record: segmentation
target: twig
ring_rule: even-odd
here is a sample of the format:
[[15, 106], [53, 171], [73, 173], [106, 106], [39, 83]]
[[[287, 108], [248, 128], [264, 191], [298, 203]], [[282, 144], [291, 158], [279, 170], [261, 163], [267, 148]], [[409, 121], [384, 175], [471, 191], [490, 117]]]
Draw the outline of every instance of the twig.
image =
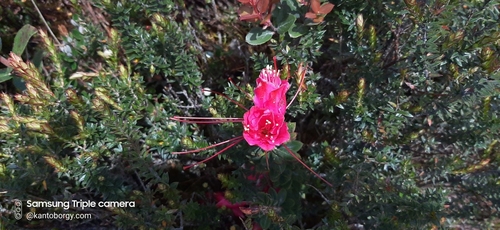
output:
[[58, 39], [56, 37], [50, 28], [48, 24], [44, 18], [41, 12], [37, 6], [34, 0], [31, 0], [31, 1], [39, 15], [42, 20], [47, 28], [49, 32], [58, 45], [58, 46], [62, 46]]
[[135, 169], [134, 172], [137, 177], [137, 178], [139, 181], [144, 190], [145, 191], [149, 191], [149, 188], [148, 190], [142, 181], [139, 175]]
[[306, 184], [316, 190], [325, 201], [330, 205], [332, 204], [332, 202], [326, 198], [323, 194], [324, 193], [322, 193], [315, 187], [309, 184]]

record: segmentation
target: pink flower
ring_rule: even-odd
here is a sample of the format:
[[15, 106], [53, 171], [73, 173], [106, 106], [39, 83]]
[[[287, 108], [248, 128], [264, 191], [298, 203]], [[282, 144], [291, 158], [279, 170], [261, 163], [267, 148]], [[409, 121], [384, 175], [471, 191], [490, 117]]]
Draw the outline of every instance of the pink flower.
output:
[[243, 217], [245, 216], [243, 212], [240, 209], [240, 207], [243, 207], [247, 205], [246, 202], [234, 203], [234, 204], [227, 200], [223, 194], [219, 192], [214, 194], [216, 200], [218, 201], [216, 205], [217, 208], [222, 208], [224, 207], [231, 210], [236, 217]]
[[[275, 188], [269, 178], [268, 172], [264, 173], [260, 173], [256, 172], [257, 173], [246, 176], [246, 179], [249, 181], [255, 182], [255, 186], [261, 191], [265, 192], [266, 193], [268, 192], [270, 188], [274, 188], [276, 192], [280, 192], [280, 188]], [[252, 166], [250, 169], [253, 170], [256, 168]]]
[[287, 80], [281, 80], [279, 71], [274, 70], [273, 71], [269, 65], [268, 67], [262, 70], [257, 81], [257, 86], [255, 89], [255, 94], [253, 99], [255, 106], [272, 110], [279, 114], [285, 114], [286, 110], [286, 93], [290, 86]]
[[249, 111], [244, 114], [244, 119], [243, 123], [244, 131], [243, 136], [249, 145], [256, 145], [265, 151], [269, 151], [286, 142], [290, 139], [290, 136], [287, 125], [284, 120], [284, 114], [278, 113], [270, 109], [253, 106]]
[[[218, 201], [216, 205], [217, 208], [224, 208], [229, 209], [232, 211], [234, 216], [241, 218], [245, 217], [245, 213], [243, 211], [248, 204], [247, 202], [232, 203], [228, 200], [225, 197], [222, 192], [218, 192], [214, 194], [216, 200]], [[256, 222], [252, 222], [252, 230], [262, 230], [261, 226]]]
[[[262, 70], [257, 81], [257, 86], [254, 92], [254, 106], [249, 110], [239, 103], [220, 93], [216, 93], [224, 97], [247, 111], [242, 118], [222, 118], [200, 117], [183, 117], [175, 116], [170, 119], [185, 123], [202, 124], [213, 124], [229, 122], [242, 122], [244, 130], [243, 135], [206, 147], [194, 150], [179, 152], [174, 152], [171, 154], [189, 154], [204, 151], [222, 145], [230, 143], [230, 144], [213, 155], [197, 163], [183, 167], [186, 169], [208, 161], [216, 157], [245, 139], [250, 146], [256, 145], [266, 152], [266, 160], [267, 158], [267, 152], [273, 150], [278, 146], [290, 140], [290, 135], [288, 131], [288, 127], [285, 121], [285, 114], [286, 110], [298, 95], [300, 88], [287, 106], [286, 101], [286, 93], [290, 86], [287, 80], [281, 80], [280, 75], [278, 70], [268, 67]], [[285, 145], [282, 146], [294, 158], [307, 169], [330, 186], [332, 185], [309, 167], [289, 148]], [[220, 199], [219, 204], [228, 207], [231, 205], [229, 201]], [[304, 76], [300, 77], [299, 87], [302, 88], [304, 84]], [[275, 67], [277, 66], [275, 57]], [[239, 0], [243, 2], [248, 0]], [[237, 213], [234, 209], [233, 212]]]

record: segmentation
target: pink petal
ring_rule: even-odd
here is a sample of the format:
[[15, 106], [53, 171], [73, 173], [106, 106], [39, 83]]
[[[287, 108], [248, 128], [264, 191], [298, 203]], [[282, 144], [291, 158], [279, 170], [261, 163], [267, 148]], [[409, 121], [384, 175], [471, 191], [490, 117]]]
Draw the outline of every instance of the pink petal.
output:
[[284, 118], [284, 114], [274, 110], [253, 106], [248, 112], [244, 114], [244, 119], [243, 123], [244, 127], [244, 131], [243, 136], [249, 145], [256, 145], [265, 151], [273, 150], [276, 146], [280, 145], [290, 139], [287, 126]]

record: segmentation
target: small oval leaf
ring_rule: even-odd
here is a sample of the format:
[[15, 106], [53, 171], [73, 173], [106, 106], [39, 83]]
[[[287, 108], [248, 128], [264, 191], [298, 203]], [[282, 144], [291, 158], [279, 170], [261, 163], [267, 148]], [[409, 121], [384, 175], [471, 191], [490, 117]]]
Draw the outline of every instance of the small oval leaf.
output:
[[25, 49], [31, 37], [37, 33], [37, 32], [36, 28], [30, 25], [25, 25], [19, 30], [14, 39], [13, 49], [12, 51], [19, 56], [21, 56]]
[[293, 38], [297, 38], [307, 33], [309, 28], [303, 25], [297, 26], [295, 24], [288, 30], [289, 35]]
[[246, 38], [246, 42], [251, 45], [259, 45], [263, 44], [271, 39], [274, 34], [274, 32], [269, 30], [265, 30], [259, 27], [254, 27], [256, 28], [251, 29], [247, 35]]
[[291, 141], [287, 143], [286, 142], [286, 146], [291, 150], [296, 153], [296, 152], [300, 150], [303, 145], [303, 143], [299, 141], [295, 140], [293, 141]]
[[277, 31], [279, 34], [283, 34], [289, 30], [294, 24], [296, 20], [296, 19], [292, 14], [288, 14], [287, 18], [282, 22], [278, 25], [277, 30]]

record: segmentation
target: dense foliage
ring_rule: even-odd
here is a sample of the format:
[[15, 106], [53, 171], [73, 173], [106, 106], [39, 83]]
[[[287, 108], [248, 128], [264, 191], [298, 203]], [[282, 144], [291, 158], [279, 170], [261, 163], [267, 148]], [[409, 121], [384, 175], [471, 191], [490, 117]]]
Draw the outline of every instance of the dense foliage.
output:
[[[43, 26], [31, 1], [1, 3], [2, 19], [16, 23], [0, 25], [2, 81], [0, 128], [0, 222], [2, 229], [45, 227], [77, 228], [104, 227], [151, 229], [259, 229], [429, 229], [465, 227], [494, 228], [499, 226], [500, 196], [500, 51], [500, 5], [494, 1], [361, 1], [294, 1], [243, 0], [239, 2], [122, 0], [72, 2], [71, 6], [57, 6], [56, 1], [47, 0], [40, 13], [47, 18], [51, 7], [72, 11], [65, 23]], [[285, 114], [293, 140], [284, 145], [299, 153], [302, 160], [334, 186], [329, 186], [314, 176], [281, 147], [267, 153], [242, 141], [207, 163], [183, 171], [183, 166], [194, 164], [222, 150], [224, 146], [193, 154], [176, 155], [171, 153], [202, 148], [242, 135], [241, 123], [205, 124], [184, 124], [169, 119], [175, 116], [224, 117], [241, 118], [245, 111], [233, 102], [249, 108], [256, 78], [264, 66], [273, 64], [275, 56], [283, 78], [290, 82], [289, 98], [298, 95]], [[91, 213], [93, 218], [84, 220], [16, 220], [12, 211], [16, 199], [43, 201], [83, 200], [100, 201], [135, 201], [135, 207], [115, 208], [24, 208], [23, 212]], [[18, 31], [37, 45], [14, 39], [14, 31]]]

